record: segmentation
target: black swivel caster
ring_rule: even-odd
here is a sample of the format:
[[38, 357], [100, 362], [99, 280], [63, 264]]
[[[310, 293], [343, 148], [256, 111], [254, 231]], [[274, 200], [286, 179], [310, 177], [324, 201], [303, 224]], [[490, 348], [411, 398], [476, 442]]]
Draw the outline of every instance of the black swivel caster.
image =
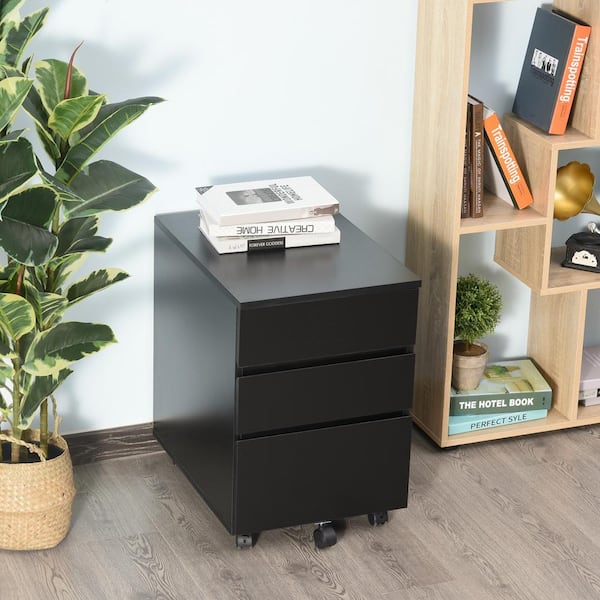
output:
[[385, 524], [388, 520], [388, 513], [386, 510], [381, 512], [374, 512], [368, 514], [368, 519], [369, 523], [373, 526], [381, 525]]
[[251, 548], [254, 544], [254, 539], [252, 534], [238, 534], [235, 539], [236, 547], [239, 549], [246, 549]]
[[317, 529], [314, 530], [313, 535], [315, 546], [319, 549], [323, 549], [336, 544], [337, 538], [335, 530], [331, 522], [326, 522], [322, 523], [319, 523]]

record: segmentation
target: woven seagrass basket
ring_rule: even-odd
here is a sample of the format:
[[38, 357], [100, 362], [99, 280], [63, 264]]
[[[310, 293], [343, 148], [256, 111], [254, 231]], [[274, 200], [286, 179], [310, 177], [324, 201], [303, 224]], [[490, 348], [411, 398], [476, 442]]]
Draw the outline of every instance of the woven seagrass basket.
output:
[[[73, 501], [75, 490], [72, 465], [67, 443], [60, 435], [51, 440], [52, 444], [64, 450], [60, 456], [41, 462], [12, 464], [0, 463], [0, 549], [13, 550], [38, 550], [52, 548], [64, 539], [70, 527]], [[39, 442], [39, 430], [28, 430], [27, 440], [31, 442]]]

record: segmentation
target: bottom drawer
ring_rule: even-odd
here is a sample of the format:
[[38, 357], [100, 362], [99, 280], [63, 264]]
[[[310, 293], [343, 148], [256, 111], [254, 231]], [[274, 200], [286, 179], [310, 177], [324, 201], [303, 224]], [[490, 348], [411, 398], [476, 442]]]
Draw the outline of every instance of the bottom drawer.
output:
[[411, 425], [411, 416], [401, 417], [264, 437], [236, 442], [236, 472], [233, 534], [253, 533], [275, 528], [334, 519], [405, 507], [407, 502]]

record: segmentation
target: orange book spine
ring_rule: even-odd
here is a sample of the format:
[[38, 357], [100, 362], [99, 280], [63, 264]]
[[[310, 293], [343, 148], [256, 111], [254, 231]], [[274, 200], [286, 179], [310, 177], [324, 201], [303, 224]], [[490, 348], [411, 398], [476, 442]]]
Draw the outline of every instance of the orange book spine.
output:
[[584, 25], [577, 25], [575, 28], [567, 61], [566, 66], [560, 86], [559, 93], [549, 129], [549, 134], [563, 134], [566, 130], [569, 117], [571, 110], [587, 47], [591, 28]]
[[515, 207], [521, 209], [525, 208], [533, 203], [533, 197], [525, 180], [508, 139], [501, 125], [496, 113], [493, 112], [484, 119], [484, 128], [486, 136], [491, 147], [494, 158], [500, 170], [509, 192], [512, 200]]

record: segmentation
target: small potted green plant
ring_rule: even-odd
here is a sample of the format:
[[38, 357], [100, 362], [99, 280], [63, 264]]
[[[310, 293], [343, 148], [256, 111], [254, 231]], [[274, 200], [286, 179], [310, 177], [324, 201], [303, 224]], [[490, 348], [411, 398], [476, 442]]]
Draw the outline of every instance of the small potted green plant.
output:
[[[108, 325], [70, 321], [64, 318], [71, 306], [129, 276], [119, 269], [103, 268], [78, 276], [84, 260], [92, 252], [104, 252], [113, 241], [98, 234], [101, 213], [134, 207], [156, 190], [150, 181], [110, 160], [92, 160], [97, 151], [122, 129], [162, 99], [148, 96], [110, 104], [105, 95], [90, 91], [85, 75], [74, 65], [75, 50], [69, 62], [52, 59], [35, 62], [22, 56], [29, 41], [42, 27], [49, 9], [43, 8], [21, 19], [20, 9], [26, 0], [0, 0], [0, 247], [7, 260], [0, 268], [0, 549], [32, 550], [52, 547], [63, 539], [69, 528], [74, 490], [71, 464], [65, 440], [58, 434], [58, 417], [54, 421], [54, 431], [49, 430], [48, 399], [55, 405], [54, 392], [71, 374], [74, 363], [116, 341]], [[14, 129], [15, 117], [23, 111], [28, 114], [50, 160], [50, 168], [36, 155], [27, 131]], [[39, 417], [39, 430], [31, 429], [35, 417]]]
[[486, 335], [493, 333], [499, 321], [502, 307], [502, 298], [499, 288], [491, 282], [472, 273], [458, 278], [457, 282], [454, 331], [455, 339], [453, 351], [452, 384], [456, 390], [471, 390], [477, 388], [488, 360], [488, 347], [479, 340]]

